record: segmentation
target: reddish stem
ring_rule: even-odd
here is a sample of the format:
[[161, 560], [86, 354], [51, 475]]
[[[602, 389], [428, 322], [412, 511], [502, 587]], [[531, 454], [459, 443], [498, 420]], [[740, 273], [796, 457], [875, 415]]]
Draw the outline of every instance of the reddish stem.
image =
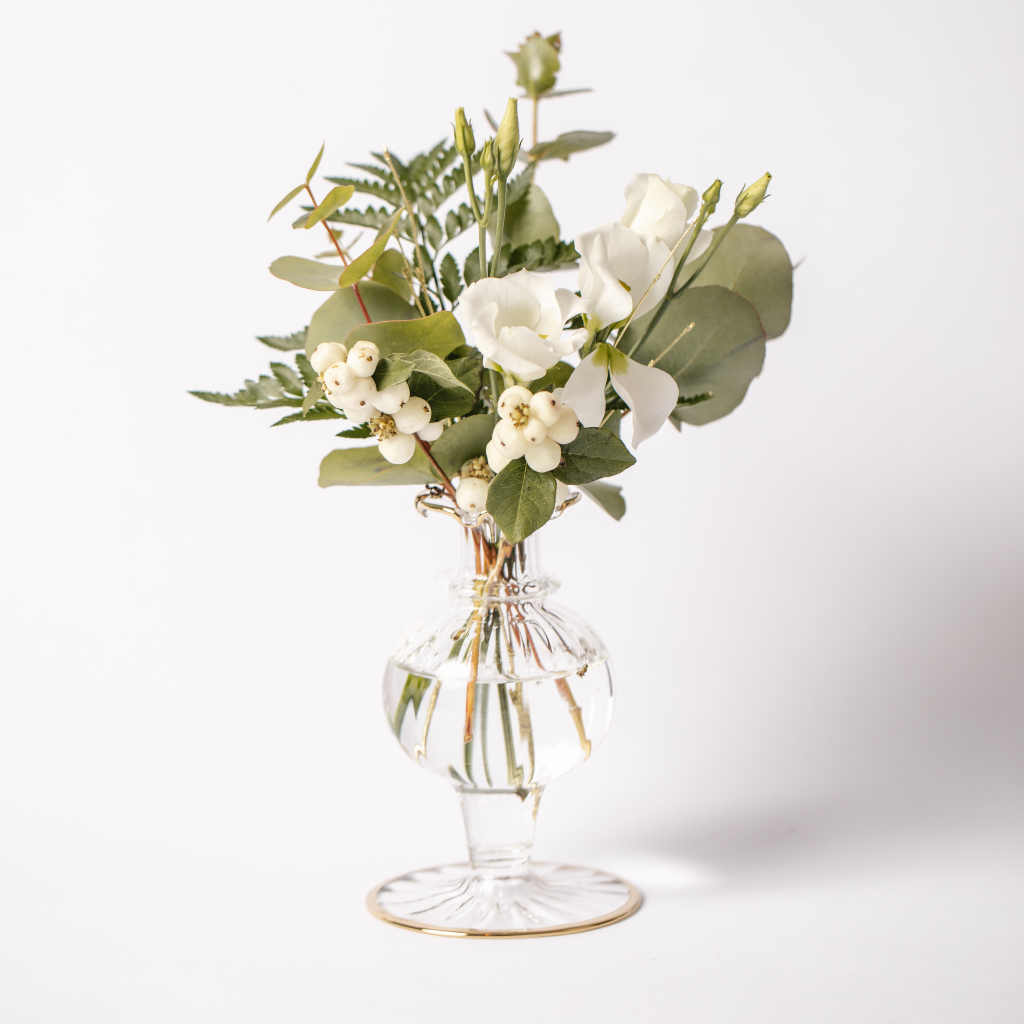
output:
[[[345, 267], [349, 267], [349, 261], [345, 255], [333, 231], [327, 223], [326, 219], [322, 222]], [[356, 296], [367, 323], [373, 322], [363, 301], [357, 284], [352, 284], [352, 288]], [[308, 184], [305, 187], [315, 208], [318, 205], [312, 192]]]
[[433, 457], [431, 453], [429, 444], [417, 435], [414, 435], [419, 445], [424, 452], [434, 469], [439, 475], [450, 498], [455, 502], [455, 492], [450, 479], [444, 472]]

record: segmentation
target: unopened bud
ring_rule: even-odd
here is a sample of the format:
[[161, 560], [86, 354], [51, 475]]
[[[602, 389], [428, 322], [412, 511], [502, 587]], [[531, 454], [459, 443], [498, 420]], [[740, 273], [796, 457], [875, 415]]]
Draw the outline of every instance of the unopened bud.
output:
[[744, 189], [737, 198], [734, 213], [741, 218], [746, 218], [766, 197], [767, 187], [772, 177], [770, 173], [766, 173], [752, 185]]
[[454, 136], [455, 148], [462, 155], [468, 158], [475, 150], [475, 140], [471, 125], [464, 114], [464, 108], [460, 107], [455, 112]]
[[709, 215], [714, 212], [716, 206], [720, 199], [721, 190], [723, 182], [717, 178], [714, 183], [702, 194], [702, 201], [709, 206]]
[[517, 156], [520, 142], [520, 134], [517, 110], [517, 98], [509, 98], [505, 114], [499, 126], [494, 142], [494, 146], [498, 173], [500, 177], [505, 178], [510, 174]]
[[487, 173], [493, 173], [494, 164], [493, 139], [488, 139], [483, 145], [480, 157], [480, 167]]

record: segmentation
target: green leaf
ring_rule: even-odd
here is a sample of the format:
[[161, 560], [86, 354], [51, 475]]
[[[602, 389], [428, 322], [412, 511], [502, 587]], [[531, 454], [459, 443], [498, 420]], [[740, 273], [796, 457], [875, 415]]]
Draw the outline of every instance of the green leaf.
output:
[[602, 478], [615, 475], [634, 465], [636, 461], [619, 438], [604, 427], [581, 428], [575, 440], [562, 446], [563, 463], [552, 472], [557, 479], [567, 484], [577, 485], [588, 484]]
[[366, 250], [352, 261], [344, 270], [339, 279], [339, 286], [344, 287], [356, 284], [366, 275], [385, 249], [395, 225], [401, 212], [395, 214], [374, 243]]
[[575, 267], [579, 256], [573, 243], [560, 241], [553, 237], [542, 241], [535, 241], [510, 251], [507, 246], [503, 246], [503, 261], [506, 273], [514, 273], [523, 269], [539, 272]]
[[304, 191], [305, 185], [300, 185], [288, 193], [274, 208], [268, 218], [268, 222], [278, 212], [287, 205], [299, 194]]
[[466, 414], [472, 409], [476, 402], [476, 394], [458, 379], [443, 360], [429, 351], [418, 350], [401, 356], [413, 364], [413, 370], [408, 379], [411, 394], [426, 400], [431, 408], [431, 420], [436, 421]]
[[[369, 205], [366, 210], [347, 209], [339, 209], [327, 218], [327, 223], [338, 223], [354, 225], [371, 229], [378, 231], [386, 226], [393, 216], [391, 211], [383, 207], [376, 209]], [[294, 222], [293, 227], [300, 227], [304, 225], [304, 217]]]
[[506, 195], [506, 208], [516, 203], [525, 195], [533, 180], [536, 170], [536, 164], [529, 162], [521, 173], [508, 181]]
[[[336, 292], [327, 299], [313, 315], [307, 332], [306, 355], [309, 356], [318, 345], [324, 342], [344, 342], [353, 328], [367, 324], [358, 300], [352, 289], [347, 288]], [[391, 289], [375, 282], [364, 281], [359, 286], [359, 292], [373, 321], [391, 322], [419, 317], [415, 307], [406, 303]]]
[[440, 275], [443, 293], [453, 304], [463, 290], [458, 265], [451, 253], [447, 253], [440, 264]]
[[270, 266], [270, 272], [276, 277], [308, 290], [331, 291], [338, 290], [340, 286], [338, 281], [342, 268], [317, 261], [293, 256], [277, 258]]
[[308, 216], [305, 226], [307, 230], [319, 223], [348, 202], [354, 193], [353, 185], [337, 186], [333, 188]]
[[319, 482], [320, 487], [341, 485], [352, 486], [419, 485], [436, 482], [436, 478], [422, 449], [417, 445], [413, 458], [405, 465], [393, 465], [383, 458], [376, 445], [364, 447], [342, 449], [331, 452], [321, 462]]
[[715, 396], [710, 392], [705, 392], [693, 396], [680, 398], [677, 406], [693, 406], [712, 399]]
[[626, 504], [624, 499], [621, 495], [622, 487], [601, 481], [595, 481], [585, 485], [579, 485], [580, 490], [599, 505], [616, 520], [621, 520], [626, 511]]
[[319, 166], [324, 152], [325, 142], [321, 147], [313, 163], [307, 172], [305, 184], [308, 185]]
[[[538, 97], [551, 90], [556, 82], [556, 74], [560, 67], [558, 51], [552, 41], [544, 38], [537, 32], [527, 38], [516, 53], [506, 53], [517, 66], [517, 84], [523, 88], [529, 97]], [[552, 40], [558, 40], [556, 35]]]
[[281, 351], [288, 351], [304, 349], [306, 341], [307, 328], [287, 336], [260, 336], [256, 339], [271, 348]]
[[541, 378], [531, 382], [527, 385], [534, 394], [543, 391], [552, 391], [556, 388], [565, 386], [575, 368], [567, 363], [560, 361], [553, 366], [549, 368]]
[[452, 240], [470, 227], [475, 222], [470, 207], [465, 203], [461, 203], [458, 209], [450, 209], [446, 215], [445, 224], [445, 231], [448, 241]]
[[307, 413], [311, 408], [324, 394], [324, 389], [323, 385], [320, 381], [316, 381], [304, 397], [302, 403], [302, 410], [303, 414]]
[[297, 368], [305, 386], [308, 388], [312, 387], [318, 376], [317, 372], [313, 369], [308, 359], [305, 354], [296, 354], [296, 361]]
[[407, 303], [412, 300], [413, 292], [404, 272], [405, 262], [401, 253], [395, 249], [385, 249], [374, 265], [372, 277], [375, 282], [382, 284], [391, 289]]
[[[692, 287], [671, 302], [658, 326], [632, 357], [640, 363], [652, 363], [672, 376], [684, 398], [711, 392], [713, 398], [692, 406], [677, 406], [672, 415], [674, 421], [698, 425], [710, 422], [728, 414], [741, 402], [751, 382], [763, 366], [766, 336], [756, 310], [741, 296], [721, 286]], [[653, 312], [631, 325], [619, 347], [626, 353], [644, 332]]]
[[413, 363], [401, 357], [394, 356], [392, 357], [382, 357], [379, 361], [373, 375], [373, 379], [378, 392], [407, 380], [414, 368]]
[[[403, 322], [360, 324], [354, 326], [345, 338], [322, 338], [318, 340], [339, 340], [344, 342], [349, 351], [357, 341], [363, 340], [376, 343], [382, 356], [421, 350], [432, 353], [442, 359], [457, 348], [465, 344], [465, 337], [458, 322], [450, 311], [440, 311], [423, 318], [410, 319]], [[367, 285], [360, 285], [361, 291], [365, 291]], [[310, 333], [315, 325], [311, 323]]]
[[[720, 285], [742, 296], [757, 310], [768, 340], [778, 337], [788, 328], [792, 308], [793, 278], [790, 257], [780, 240], [762, 228], [742, 223], [733, 227], [697, 280], [699, 287]], [[699, 259], [682, 270], [680, 285], [689, 278], [688, 268], [699, 266]]]
[[529, 468], [524, 458], [520, 458], [509, 463], [495, 478], [488, 489], [487, 509], [509, 542], [518, 543], [548, 522], [554, 509], [556, 485], [555, 477], [550, 473], [538, 473]]
[[418, 713], [419, 707], [424, 695], [428, 692], [431, 686], [431, 680], [427, 677], [409, 674], [397, 706], [393, 723], [393, 729], [396, 736], [400, 736], [405, 715], [409, 704], [413, 703], [414, 715]]
[[463, 275], [467, 287], [480, 280], [481, 276], [479, 261], [479, 246], [472, 250], [466, 258], [463, 268]]
[[606, 144], [616, 136], [614, 132], [574, 131], [560, 135], [554, 140], [540, 143], [528, 152], [529, 159], [537, 161], [555, 159], [568, 160], [571, 154]]
[[491, 438], [497, 418], [492, 414], [482, 414], [466, 417], [451, 425], [431, 446], [431, 454], [449, 477], [457, 475], [461, 467], [467, 460], [483, 455], [487, 444]]
[[504, 238], [514, 249], [551, 238], [557, 241], [560, 237], [560, 227], [546, 196], [537, 185], [531, 184], [520, 199], [507, 207]]
[[350, 439], [367, 439], [372, 436], [372, 432], [368, 424], [361, 424], [339, 433], [335, 436]]
[[480, 392], [483, 364], [482, 360], [475, 356], [463, 356], [448, 361], [448, 365], [452, 373], [468, 388], [475, 393]]
[[299, 412], [287, 415], [270, 426], [277, 426], [297, 422], [310, 422], [342, 418], [340, 413], [331, 406], [325, 403], [319, 403], [305, 414]]
[[282, 363], [272, 362], [270, 368], [275, 377], [281, 385], [284, 392], [302, 398], [304, 393], [302, 380], [296, 371], [292, 367]]
[[444, 239], [444, 233], [440, 224], [433, 215], [425, 219], [424, 232], [428, 244], [436, 252]]

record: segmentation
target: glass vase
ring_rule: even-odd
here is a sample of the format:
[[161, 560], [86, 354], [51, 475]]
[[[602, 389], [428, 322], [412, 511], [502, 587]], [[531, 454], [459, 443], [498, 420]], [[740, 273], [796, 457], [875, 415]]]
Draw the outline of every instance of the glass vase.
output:
[[[559, 934], [599, 927], [627, 917], [639, 907], [640, 893], [626, 881], [596, 869], [532, 862], [535, 824], [542, 794], [548, 783], [588, 760], [607, 732], [612, 714], [613, 680], [608, 651], [581, 619], [547, 603], [560, 581], [539, 567], [536, 534], [519, 543], [508, 543], [488, 514], [470, 515], [441, 500], [436, 489], [419, 497], [417, 507], [445, 512], [457, 522], [461, 555], [459, 569], [445, 580], [449, 604], [406, 630], [391, 654], [384, 677], [384, 703], [389, 725], [406, 753], [421, 765], [451, 782], [459, 795], [467, 836], [470, 862], [419, 870], [376, 886], [366, 900], [372, 913], [391, 923], [435, 934], [490, 937]], [[559, 514], [579, 496], [574, 495], [554, 512]]]

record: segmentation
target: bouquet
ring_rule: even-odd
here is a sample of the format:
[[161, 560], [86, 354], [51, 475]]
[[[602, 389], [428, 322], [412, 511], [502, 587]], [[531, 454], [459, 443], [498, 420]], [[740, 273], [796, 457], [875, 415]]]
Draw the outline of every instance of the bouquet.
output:
[[[770, 173], [739, 190], [725, 223], [711, 227], [724, 185], [717, 179], [701, 191], [652, 173], [637, 174], [626, 185], [623, 215], [564, 241], [549, 199], [536, 181], [540, 165], [608, 144], [613, 132], [576, 131], [537, 141], [539, 103], [581, 90], [556, 90], [562, 40], [534, 33], [511, 55], [524, 95], [509, 99], [500, 123], [486, 114], [493, 134], [481, 142], [462, 107], [455, 112], [452, 137], [405, 162], [385, 148], [369, 162], [349, 165], [364, 176], [329, 177], [326, 195], [314, 184], [323, 146], [305, 176], [271, 211], [271, 218], [297, 200], [306, 200], [293, 228], [327, 235], [328, 248], [314, 257], [283, 256], [269, 267], [275, 278], [329, 297], [313, 313], [307, 327], [289, 336], [258, 338], [271, 349], [296, 352], [294, 364], [272, 361], [269, 372], [233, 394], [191, 392], [207, 402], [261, 409], [291, 409], [273, 426], [327, 420], [342, 426], [337, 436], [354, 443], [326, 454], [320, 468], [320, 485], [426, 485], [422, 497], [472, 523], [489, 516], [507, 544], [516, 545], [585, 493], [618, 520], [626, 510], [620, 487], [607, 481], [634, 464], [637, 447], [664, 426], [703, 425], [732, 412], [763, 365], [766, 343], [789, 325], [793, 268], [780, 240], [745, 221], [766, 200]], [[523, 146], [519, 101], [531, 109], [532, 145]], [[578, 269], [575, 289], [556, 286], [551, 272]]]

